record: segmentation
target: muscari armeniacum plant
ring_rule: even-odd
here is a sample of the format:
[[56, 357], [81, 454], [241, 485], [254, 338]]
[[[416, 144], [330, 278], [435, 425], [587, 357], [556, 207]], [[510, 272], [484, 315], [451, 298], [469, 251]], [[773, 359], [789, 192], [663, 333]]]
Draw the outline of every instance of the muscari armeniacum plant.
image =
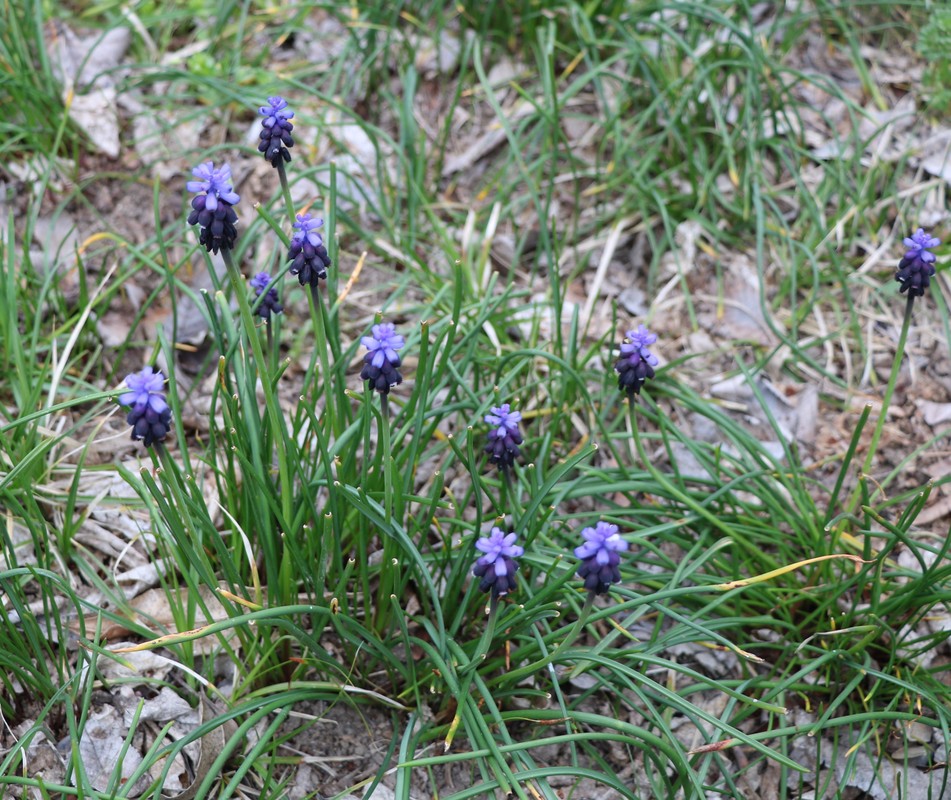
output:
[[488, 537], [478, 539], [475, 543], [475, 549], [484, 554], [476, 560], [472, 575], [479, 578], [479, 589], [484, 592], [489, 592], [494, 600], [516, 589], [516, 574], [518, 570], [517, 558], [524, 554], [524, 547], [515, 544], [518, 535], [514, 532], [506, 533], [498, 527], [493, 527]]
[[574, 555], [582, 561], [577, 571], [577, 575], [584, 580], [584, 586], [591, 595], [606, 594], [612, 584], [620, 583], [621, 579], [619, 567], [620, 561], [620, 553], [627, 551], [629, 544], [619, 534], [618, 526], [601, 521], [593, 528], [586, 528], [581, 531], [581, 535], [585, 542], [574, 549]]
[[189, 225], [198, 225], [200, 230], [199, 241], [210, 253], [228, 253], [234, 246], [237, 236], [236, 224], [237, 215], [233, 208], [240, 200], [240, 196], [233, 190], [230, 166], [224, 163], [219, 169], [210, 161], [201, 164], [191, 172], [197, 180], [187, 181], [186, 188], [189, 192], [197, 193], [191, 202], [192, 210], [187, 219]]
[[266, 321], [270, 321], [272, 314], [280, 314], [283, 310], [278, 293], [269, 273], [261, 271], [254, 275], [249, 284], [255, 291], [255, 297], [260, 299], [257, 303], [255, 313]]
[[514, 503], [517, 496], [513, 486], [512, 469], [517, 458], [521, 455], [520, 446], [524, 441], [518, 426], [523, 416], [517, 411], [512, 411], [509, 402], [490, 408], [490, 413], [484, 416], [484, 421], [491, 426], [487, 436], [488, 441], [484, 449], [491, 462], [498, 466], [502, 479], [502, 491], [510, 493], [508, 499], [503, 496], [502, 501], [503, 505]]
[[310, 286], [316, 302], [319, 280], [327, 280], [327, 270], [332, 264], [322, 236], [317, 230], [323, 225], [323, 220], [308, 214], [298, 215], [293, 225], [294, 230], [286, 259], [291, 262], [289, 272], [297, 277], [301, 286]]
[[294, 125], [289, 121], [294, 117], [294, 113], [289, 109], [287, 101], [281, 96], [268, 97], [267, 105], [260, 107], [259, 111], [263, 118], [259, 139], [258, 149], [269, 163], [277, 170], [288, 215], [293, 216], [293, 205], [285, 165], [291, 161], [289, 149], [295, 145], [292, 134]]
[[[371, 335], [362, 337], [361, 342], [367, 350], [360, 376], [366, 382], [369, 389], [379, 394], [381, 405], [380, 428], [380, 438], [382, 443], [386, 510], [388, 515], [393, 511], [393, 490], [392, 459], [389, 420], [389, 406], [388, 402], [390, 389], [402, 383], [403, 378], [399, 370], [401, 358], [398, 352], [405, 344], [404, 337], [397, 333], [393, 324], [381, 322], [372, 326]], [[385, 546], [384, 557], [388, 554]]]
[[[895, 280], [900, 284], [899, 293], [907, 295], [902, 325], [889, 379], [883, 398], [882, 405], [862, 469], [862, 476], [869, 474], [897, 381], [908, 336], [915, 299], [923, 296], [936, 272], [936, 256], [930, 250], [941, 244], [940, 240], [929, 235], [921, 227], [902, 241], [906, 251], [897, 266]], [[851, 514], [857, 506], [861, 495], [861, 481], [846, 509], [846, 514]], [[865, 558], [870, 557], [870, 541], [868, 537]]]
[[131, 438], [135, 441], [142, 440], [145, 446], [149, 447], [164, 440], [171, 428], [171, 410], [166, 399], [163, 374], [146, 365], [141, 371], [128, 375], [125, 380], [128, 390], [118, 397], [119, 404], [130, 407], [127, 417], [127, 423], [132, 426]]
[[[514, 669], [506, 675], [509, 680], [516, 681], [547, 668], [553, 680], [558, 681], [554, 666], [560, 655], [576, 640], [591, 612], [596, 596], [608, 593], [611, 585], [621, 582], [620, 567], [620, 554], [628, 549], [628, 543], [620, 536], [618, 526], [600, 521], [595, 527], [582, 529], [583, 543], [573, 551], [580, 562], [576, 574], [582, 579], [587, 592], [584, 605], [575, 623], [555, 648], [538, 661]], [[524, 553], [523, 548], [514, 544], [515, 533], [506, 535], [500, 528], [493, 528], [490, 537], [478, 540], [476, 544], [477, 549], [485, 554], [477, 560], [473, 574], [481, 579], [480, 590], [493, 592], [493, 600], [489, 610], [489, 623], [477, 653], [482, 654], [486, 652], [494, 625], [497, 597], [494, 593], [499, 588], [501, 593], [514, 590], [517, 565], [513, 560]]]
[[255, 274], [248, 284], [255, 290], [254, 313], [267, 323], [267, 335], [269, 351], [274, 352], [271, 320], [273, 315], [281, 314], [283, 310], [277, 288], [269, 273], [263, 271]]
[[500, 470], [505, 471], [511, 468], [520, 454], [520, 446], [523, 442], [523, 438], [519, 430], [519, 426], [522, 416], [520, 412], [511, 410], [510, 404], [506, 403], [491, 408], [489, 414], [485, 415], [484, 421], [491, 426], [488, 436], [488, 442], [484, 449], [491, 461], [499, 466]]
[[646, 381], [655, 375], [653, 367], [657, 366], [658, 358], [650, 352], [649, 347], [657, 341], [657, 336], [649, 331], [642, 323], [638, 328], [627, 332], [626, 338], [620, 346], [620, 357], [614, 366], [618, 376], [618, 384], [619, 390], [626, 392], [632, 403], [635, 395], [639, 394]]
[[397, 334], [392, 323], [380, 323], [372, 326], [371, 335], [362, 337], [361, 341], [367, 352], [364, 356], [364, 365], [361, 371], [361, 379], [368, 382], [370, 388], [378, 392], [384, 405], [391, 388], [402, 383], [402, 376], [399, 370], [401, 359], [397, 351], [405, 346], [404, 336]]

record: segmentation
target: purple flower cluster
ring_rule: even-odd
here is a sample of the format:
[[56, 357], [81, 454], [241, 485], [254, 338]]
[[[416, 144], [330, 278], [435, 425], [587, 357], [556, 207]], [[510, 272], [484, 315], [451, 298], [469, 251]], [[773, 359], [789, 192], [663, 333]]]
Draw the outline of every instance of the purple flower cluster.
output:
[[270, 274], [266, 272], [259, 272], [249, 282], [250, 286], [255, 289], [256, 297], [260, 297], [263, 293], [265, 295], [256, 309], [256, 313], [264, 319], [269, 321], [272, 314], [280, 314], [283, 310], [276, 287], [272, 287], [272, 282]]
[[910, 237], [906, 237], [903, 241], [906, 251], [899, 263], [895, 279], [900, 283], [900, 293], [908, 292], [909, 297], [923, 296], [936, 272], [935, 266], [936, 256], [929, 250], [941, 244], [939, 239], [932, 237], [919, 227]]
[[516, 588], [515, 575], [518, 569], [518, 565], [515, 559], [523, 555], [524, 548], [515, 544], [517, 533], [506, 533], [498, 527], [493, 527], [488, 537], [478, 539], [475, 544], [476, 549], [484, 554], [476, 562], [473, 572], [474, 576], [480, 578], [479, 589], [484, 592], [490, 592], [496, 597], [505, 595]]
[[[580, 532], [584, 542], [574, 550], [574, 554], [581, 562], [577, 570], [577, 576], [583, 579], [585, 588], [594, 595], [609, 593], [611, 585], [621, 583], [620, 566], [620, 553], [628, 550], [628, 542], [620, 537], [618, 526], [600, 521], [594, 528], [585, 528]], [[483, 555], [477, 559], [472, 574], [480, 580], [479, 587], [482, 592], [491, 592], [498, 597], [515, 590], [515, 575], [518, 569], [516, 559], [524, 554], [524, 548], [515, 544], [517, 533], [507, 533], [498, 527], [493, 527], [489, 536], [477, 539], [474, 546]]]
[[585, 588], [596, 594], [604, 594], [609, 591], [610, 585], [621, 581], [619, 568], [620, 560], [619, 553], [628, 550], [628, 542], [620, 537], [618, 526], [600, 521], [594, 528], [584, 528], [581, 533], [585, 542], [574, 550], [574, 555], [582, 561], [576, 575], [584, 580]]
[[294, 225], [295, 231], [292, 237], [287, 259], [292, 262], [289, 270], [291, 274], [296, 275], [301, 286], [309, 285], [315, 289], [319, 284], [319, 280], [327, 278], [327, 268], [332, 264], [321, 235], [317, 230], [324, 224], [322, 219], [313, 217], [309, 214], [297, 215]]
[[132, 427], [132, 440], [143, 440], [147, 447], [164, 439], [171, 428], [171, 410], [164, 395], [164, 377], [161, 372], [153, 370], [152, 366], [147, 366], [139, 372], [128, 375], [125, 380], [128, 391], [120, 395], [118, 399], [120, 404], [131, 407], [126, 420]]
[[390, 323], [380, 323], [372, 327], [372, 335], [363, 337], [361, 341], [368, 351], [364, 357], [364, 364], [360, 378], [370, 382], [370, 387], [382, 394], [388, 394], [391, 387], [402, 383], [402, 377], [398, 369], [402, 363], [397, 351], [405, 345], [404, 338], [395, 332], [394, 326]]
[[504, 470], [513, 466], [516, 458], [520, 455], [519, 445], [523, 443], [523, 438], [519, 430], [518, 424], [522, 418], [520, 412], [510, 410], [510, 404], [505, 403], [499, 406], [491, 408], [491, 413], [484, 416], [484, 421], [493, 427], [488, 433], [488, 442], [485, 449], [491, 460]]
[[637, 329], [628, 331], [626, 340], [620, 346], [620, 357], [615, 365], [615, 369], [618, 374], [618, 385], [620, 390], [626, 392], [632, 398], [639, 393], [646, 380], [653, 378], [655, 374], [653, 367], [658, 364], [658, 359], [647, 349], [657, 341], [657, 336], [651, 333], [642, 323]]
[[268, 105], [260, 107], [259, 111], [264, 116], [258, 149], [273, 167], [277, 168], [284, 162], [291, 162], [291, 157], [288, 148], [293, 147], [294, 143], [291, 133], [294, 125], [289, 120], [295, 116], [293, 112], [289, 110], [287, 101], [279, 96], [268, 97]]
[[186, 185], [187, 191], [199, 193], [191, 202], [192, 210], [187, 219], [189, 225], [200, 225], [200, 243], [210, 252], [216, 253], [220, 250], [228, 251], [233, 249], [237, 234], [236, 226], [237, 216], [233, 206], [239, 202], [240, 196], [233, 191], [231, 171], [227, 163], [218, 168], [210, 161], [202, 164], [195, 168], [192, 174], [199, 180], [189, 181]]

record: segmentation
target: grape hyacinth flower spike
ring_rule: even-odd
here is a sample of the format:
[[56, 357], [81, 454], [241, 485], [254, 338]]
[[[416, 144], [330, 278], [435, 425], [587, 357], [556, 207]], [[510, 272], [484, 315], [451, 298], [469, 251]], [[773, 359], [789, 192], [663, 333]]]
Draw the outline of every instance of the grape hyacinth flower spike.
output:
[[279, 295], [276, 288], [272, 286], [272, 282], [269, 273], [265, 272], [259, 272], [249, 282], [250, 286], [255, 289], [256, 297], [260, 297], [263, 293], [265, 296], [258, 306], [255, 313], [262, 318], [269, 321], [272, 314], [278, 314], [283, 311], [283, 307], [280, 303]]
[[626, 339], [620, 346], [620, 357], [615, 366], [615, 370], [618, 374], [618, 386], [620, 390], [625, 391], [632, 400], [640, 391], [646, 380], [653, 378], [655, 374], [653, 368], [659, 363], [657, 357], [650, 352], [648, 348], [657, 341], [657, 336], [649, 331], [642, 323], [636, 330], [627, 331]]
[[619, 553], [628, 550], [628, 542], [619, 536], [618, 526], [600, 521], [594, 528], [584, 528], [581, 533], [585, 542], [574, 550], [575, 556], [582, 560], [576, 574], [584, 580], [585, 589], [594, 594], [607, 594], [611, 584], [620, 583], [621, 579], [619, 568], [620, 560]]
[[289, 272], [297, 277], [301, 286], [310, 286], [314, 291], [318, 288], [319, 280], [327, 278], [327, 268], [332, 264], [321, 235], [316, 230], [324, 224], [322, 219], [313, 217], [309, 214], [298, 214], [293, 226], [295, 229], [288, 252], [288, 260], [292, 262]]
[[519, 445], [523, 443], [523, 438], [519, 431], [518, 425], [522, 418], [520, 412], [510, 410], [510, 404], [506, 403], [499, 406], [491, 408], [491, 413], [484, 416], [484, 421], [493, 427], [488, 434], [489, 441], [485, 448], [485, 452], [489, 455], [491, 461], [497, 464], [503, 471], [513, 466], [516, 458], [520, 455]]
[[395, 332], [394, 326], [390, 323], [381, 323], [372, 326], [372, 335], [363, 337], [361, 341], [368, 351], [364, 357], [365, 363], [361, 372], [361, 379], [370, 382], [370, 386], [382, 395], [387, 395], [391, 387], [402, 383], [402, 377], [398, 369], [402, 363], [397, 351], [405, 345], [404, 338]]
[[480, 579], [479, 587], [482, 592], [492, 592], [493, 599], [502, 596], [515, 589], [515, 575], [518, 569], [518, 565], [515, 559], [523, 555], [524, 547], [515, 544], [517, 533], [506, 533], [498, 527], [493, 527], [488, 537], [478, 539], [475, 544], [476, 549], [484, 554], [477, 560], [473, 570], [474, 576]]
[[234, 246], [237, 235], [236, 225], [237, 215], [233, 208], [240, 200], [239, 195], [233, 191], [230, 167], [226, 164], [216, 169], [212, 161], [201, 164], [191, 172], [199, 180], [189, 181], [186, 185], [187, 191], [199, 194], [191, 200], [192, 210], [187, 219], [189, 225], [199, 225], [200, 229], [199, 241], [209, 252], [230, 251]]
[[275, 169], [281, 167], [283, 163], [292, 161], [288, 148], [295, 146], [292, 136], [293, 125], [289, 120], [294, 117], [294, 113], [288, 109], [288, 104], [286, 100], [279, 96], [268, 97], [268, 105], [260, 107], [259, 111], [264, 116], [258, 149]]
[[164, 377], [161, 372], [153, 370], [152, 366], [147, 366], [139, 372], [128, 375], [125, 380], [128, 391], [120, 395], [118, 399], [120, 404], [131, 408], [127, 416], [127, 421], [132, 427], [131, 439], [142, 440], [147, 447], [164, 440], [171, 427], [171, 410], [166, 400], [164, 389]]
[[919, 227], [910, 237], [904, 238], [903, 243], [906, 248], [904, 256], [899, 263], [895, 279], [900, 283], [900, 293], [908, 292], [908, 298], [923, 296], [936, 272], [934, 264], [937, 257], [929, 250], [941, 244], [939, 239], [932, 237]]

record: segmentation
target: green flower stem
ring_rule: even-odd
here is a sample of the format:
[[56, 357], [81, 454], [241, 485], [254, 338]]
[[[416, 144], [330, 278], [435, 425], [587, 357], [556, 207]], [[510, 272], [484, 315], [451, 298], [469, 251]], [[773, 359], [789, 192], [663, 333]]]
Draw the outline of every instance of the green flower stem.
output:
[[384, 487], [384, 508], [387, 520], [393, 516], [393, 466], [390, 429], [388, 393], [380, 393], [381, 410], [380, 435], [383, 457]]
[[503, 515], [507, 510], [513, 520], [521, 518], [520, 490], [520, 485], [514, 473], [514, 467], [504, 467], [500, 467], [501, 479], [501, 507]]
[[267, 363], [255, 325], [247, 295], [245, 283], [233, 260], [230, 250], [221, 250], [238, 304], [239, 311], [255, 361], [264, 374], [261, 381], [266, 401], [266, 410], [277, 451], [281, 496], [282, 512], [285, 523], [289, 523], [292, 518], [292, 495], [290, 473], [286, 449], [286, 438], [278, 403], [274, 393], [272, 384], [267, 373]]
[[278, 164], [277, 169], [282, 190], [283, 198], [285, 205], [285, 209], [292, 226], [296, 219], [294, 206], [290, 192], [285, 166], [283, 161]]
[[879, 441], [881, 437], [900, 370], [909, 331], [915, 297], [911, 293], [907, 298], [903, 322], [889, 379], [882, 402], [882, 407], [879, 413], [862, 469], [859, 486], [854, 490], [848, 506], [845, 512], [850, 514], [855, 511], [861, 497], [861, 487], [862, 479], [869, 474]]
[[[389, 417], [388, 395], [381, 392], [380, 397], [381, 406], [380, 413], [379, 437], [382, 454], [384, 482], [384, 501], [383, 505], [385, 518], [389, 524], [393, 514], [393, 471]], [[383, 558], [380, 585], [380, 596], [385, 597], [392, 593], [392, 586], [396, 578], [395, 573], [397, 569], [394, 554], [396, 542], [392, 535], [383, 534]], [[383, 603], [378, 603], [376, 610], [376, 616], [380, 616], [390, 605]]]
[[[311, 285], [312, 307], [312, 319], [316, 341], [316, 348], [320, 364], [323, 396], [325, 400], [325, 415], [327, 411], [327, 405], [331, 403], [332, 391], [331, 369], [327, 345], [327, 333], [325, 325], [326, 321], [323, 311], [323, 306], [318, 287]], [[339, 409], [333, 409], [329, 415], [335, 436], [339, 437], [343, 431], [341, 425], [343, 421]], [[314, 381], [314, 391], [318, 392], [318, 383]]]

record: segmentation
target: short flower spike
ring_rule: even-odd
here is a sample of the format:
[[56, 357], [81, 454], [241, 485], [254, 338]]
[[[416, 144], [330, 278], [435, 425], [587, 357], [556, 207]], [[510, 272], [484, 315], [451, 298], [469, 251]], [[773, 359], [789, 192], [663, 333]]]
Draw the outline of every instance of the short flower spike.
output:
[[899, 263], [895, 279], [900, 283], [900, 293], [908, 292], [909, 297], [915, 297], [923, 295], [936, 271], [934, 264], [936, 256], [929, 250], [941, 244], [940, 240], [932, 237], [919, 227], [910, 237], [906, 237], [903, 241], [906, 251], [904, 256]]
[[283, 311], [283, 306], [281, 305], [277, 289], [271, 286], [272, 282], [269, 273], [265, 272], [258, 272], [249, 282], [250, 286], [255, 289], [256, 297], [266, 294], [264, 298], [260, 303], [255, 313], [264, 319], [269, 321], [272, 313], [277, 315]]
[[240, 200], [239, 195], [233, 191], [230, 167], [226, 163], [220, 168], [215, 168], [213, 162], [208, 161], [195, 168], [192, 173], [199, 180], [189, 181], [186, 185], [188, 192], [200, 193], [191, 200], [192, 210], [187, 219], [189, 225], [199, 224], [200, 230], [200, 243], [210, 252], [216, 253], [220, 250], [229, 250], [233, 249], [237, 234], [236, 226], [237, 216], [233, 208]]
[[397, 352], [405, 343], [404, 338], [395, 332], [394, 326], [390, 323], [381, 323], [373, 326], [371, 336], [363, 337], [361, 341], [368, 351], [364, 357], [365, 364], [361, 372], [361, 379], [370, 382], [370, 387], [382, 394], [388, 394], [391, 387], [402, 383], [402, 377], [398, 369], [402, 362]]
[[292, 262], [289, 272], [297, 277], [301, 286], [310, 286], [315, 289], [321, 280], [327, 278], [327, 268], [332, 264], [321, 235], [316, 230], [324, 224], [322, 219], [313, 217], [309, 214], [297, 215], [287, 259]]
[[120, 404], [131, 407], [126, 420], [132, 427], [131, 439], [136, 440], [143, 440], [146, 446], [164, 440], [171, 427], [171, 410], [166, 400], [164, 390], [164, 377], [161, 372], [153, 370], [152, 366], [147, 366], [139, 372], [128, 375], [125, 380], [128, 391], [120, 395], [118, 399]]
[[289, 120], [294, 117], [294, 113], [290, 111], [286, 100], [279, 96], [268, 97], [268, 105], [260, 107], [259, 111], [264, 116], [258, 149], [275, 169], [283, 162], [291, 162], [291, 157], [288, 148], [293, 147], [294, 143], [291, 133], [293, 129], [293, 125]]
[[494, 463], [504, 470], [513, 466], [516, 458], [520, 455], [519, 445], [523, 443], [523, 438], [519, 431], [518, 425], [522, 418], [520, 412], [510, 410], [510, 404], [506, 403], [500, 406], [491, 408], [491, 413], [484, 416], [484, 421], [492, 427], [488, 435], [489, 442], [484, 449]]
[[594, 528], [584, 528], [581, 533], [586, 542], [574, 550], [574, 555], [582, 561], [576, 574], [584, 580], [585, 588], [596, 594], [604, 594], [608, 592], [611, 584], [620, 583], [621, 579], [619, 568], [620, 560], [619, 553], [628, 550], [628, 542], [620, 537], [618, 526], [600, 521]]
[[642, 323], [637, 329], [628, 331], [626, 340], [620, 346], [620, 357], [615, 365], [615, 369], [618, 374], [618, 385], [620, 390], [626, 391], [631, 398], [639, 393], [646, 380], [653, 378], [655, 374], [653, 368], [659, 363], [657, 357], [650, 353], [648, 347], [657, 341], [657, 336], [651, 333]]
[[496, 597], [505, 595], [516, 588], [515, 577], [518, 567], [515, 559], [523, 555], [524, 548], [515, 544], [517, 533], [506, 533], [498, 527], [493, 527], [488, 537], [478, 539], [475, 544], [476, 549], [484, 554], [476, 562], [473, 572], [474, 576], [480, 578], [479, 589], [484, 592], [490, 592]]

